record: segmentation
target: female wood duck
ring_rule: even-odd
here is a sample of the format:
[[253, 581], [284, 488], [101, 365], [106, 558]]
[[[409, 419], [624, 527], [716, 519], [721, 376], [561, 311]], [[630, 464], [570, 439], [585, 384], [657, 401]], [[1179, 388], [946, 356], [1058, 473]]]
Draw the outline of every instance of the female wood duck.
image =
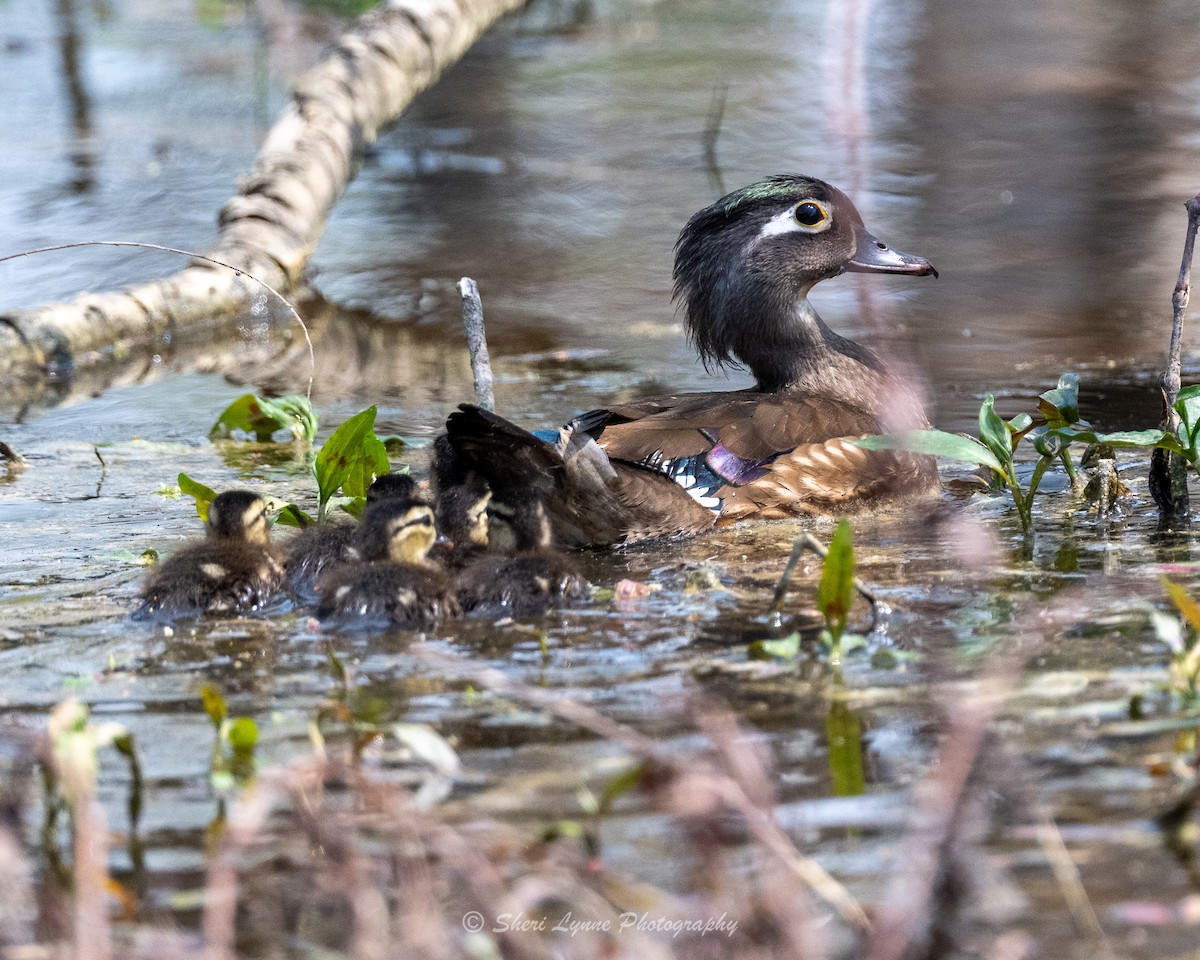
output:
[[459, 598], [464, 610], [524, 616], [541, 612], [553, 606], [587, 596], [587, 583], [573, 561], [552, 547], [550, 522], [540, 498], [530, 491], [509, 491], [504, 498], [493, 498], [488, 507], [489, 547], [494, 553], [481, 557], [463, 569], [459, 579]]
[[245, 613], [258, 610], [275, 597], [286, 582], [281, 553], [269, 540], [266, 502], [256, 494], [246, 491], [230, 491], [219, 494], [208, 506], [205, 541], [185, 547], [151, 570], [142, 592], [143, 604], [134, 615], [138, 619], [168, 620], [211, 613]]
[[319, 620], [358, 627], [427, 625], [461, 613], [451, 582], [444, 572], [427, 561], [428, 553], [437, 536], [433, 512], [427, 504], [392, 499], [379, 502], [364, 511], [355, 547], [363, 562], [344, 565], [333, 570], [320, 584], [320, 600], [316, 613]]
[[[319, 579], [326, 572], [339, 564], [352, 562], [359, 559], [353, 547], [358, 528], [355, 523], [331, 523], [307, 527], [299, 532], [288, 544], [285, 567], [293, 591], [304, 601], [311, 602], [316, 599]], [[389, 473], [376, 477], [366, 492], [366, 506], [388, 499], [410, 502], [418, 495], [416, 481], [410, 475]]]
[[737, 190], [691, 217], [675, 245], [674, 295], [683, 308], [688, 333], [707, 369], [743, 365], [758, 381], [755, 389], [667, 396], [596, 410], [576, 418], [555, 434], [534, 435], [489, 412], [465, 404], [447, 420], [447, 444], [457, 463], [441, 470], [480, 473], [499, 499], [510, 489], [532, 488], [544, 499], [558, 543], [575, 546], [627, 543], [660, 536], [692, 535], [731, 520], [849, 511], [934, 492], [938, 485], [934, 459], [901, 451], [867, 451], [849, 442], [860, 436], [926, 426], [925, 418], [909, 386], [865, 348], [829, 330], [806, 298], [813, 284], [849, 271], [937, 275], [928, 260], [893, 250], [869, 233], [849, 198], [828, 183], [798, 175], [778, 175]]

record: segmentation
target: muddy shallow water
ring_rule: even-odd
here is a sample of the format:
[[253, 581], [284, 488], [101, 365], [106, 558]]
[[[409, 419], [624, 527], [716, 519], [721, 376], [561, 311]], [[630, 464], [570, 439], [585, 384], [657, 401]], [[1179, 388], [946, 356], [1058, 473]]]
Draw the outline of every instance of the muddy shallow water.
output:
[[[352, 411], [378, 403], [378, 432], [426, 440], [471, 389], [453, 282], [473, 275], [484, 294], [501, 410], [529, 425], [551, 424], [611, 399], [713, 384], [693, 358], [670, 304], [670, 247], [683, 220], [726, 188], [784, 169], [816, 174], [847, 188], [880, 238], [934, 261], [942, 279], [846, 277], [821, 285], [813, 298], [828, 322], [918, 373], [939, 427], [970, 430], [982, 393], [994, 391], [1005, 414], [1029, 409], [1062, 369], [1081, 372], [1083, 415], [1103, 429], [1152, 426], [1184, 221], [1181, 203], [1197, 189], [1200, 70], [1180, 37], [1194, 37], [1200, 14], [1187, 2], [1097, 4], [1052, 0], [1016, 15], [983, 0], [866, 7], [850, 3], [615, 3], [541, 4], [497, 30], [384, 136], [336, 211], [314, 259], [313, 285], [325, 299], [304, 306], [318, 350], [313, 395], [325, 435]], [[941, 704], [955, 701], [989, 649], [1020, 642], [1030, 659], [996, 731], [1058, 825], [1096, 912], [1120, 956], [1182, 956], [1196, 944], [1195, 887], [1153, 823], [1175, 794], [1160, 760], [1174, 751], [1174, 732], [1127, 722], [1129, 697], [1165, 680], [1167, 659], [1136, 603], [1163, 604], [1158, 565], [1194, 585], [1195, 536], [1160, 537], [1138, 457], [1121, 461], [1134, 495], [1118, 522], [1106, 525], [1072, 505], [1060, 482], [1039, 505], [1033, 558], [1022, 555], [1015, 517], [1000, 499], [946, 500], [945, 523], [889, 514], [855, 522], [861, 572], [893, 612], [842, 669], [845, 697], [862, 722], [866, 798], [835, 797], [825, 722], [838, 684], [820, 652], [790, 666], [747, 656], [794, 538], [805, 529], [827, 539], [829, 522], [742, 525], [695, 541], [584, 555], [589, 579], [603, 588], [629, 577], [661, 588], [642, 600], [597, 603], [539, 620], [545, 639], [520, 627], [457, 623], [427, 636], [349, 637], [314, 630], [301, 612], [165, 632], [130, 621], [144, 548], [168, 551], [199, 531], [190, 500], [166, 496], [180, 470], [214, 487], [249, 486], [313, 504], [304, 455], [288, 448], [208, 442], [210, 422], [243, 389], [304, 390], [309, 370], [297, 333], [269, 309], [231, 343], [161, 351], [65, 384], [33, 405], [4, 398], [0, 437], [29, 460], [24, 470], [0, 470], [0, 707], [15, 724], [39, 727], [48, 708], [71, 693], [135, 732], [147, 777], [143, 861], [114, 853], [114, 873], [140, 896], [142, 916], [191, 920], [187, 899], [204, 869], [203, 830], [217, 810], [208, 775], [212, 736], [197, 693], [209, 681], [261, 726], [263, 765], [308, 750], [308, 720], [333, 686], [324, 646], [329, 639], [391, 718], [430, 723], [458, 746], [468, 775], [449, 803], [456, 817], [494, 811], [530, 829], [578, 814], [577, 788], [620, 751], [477, 693], [411, 654], [418, 641], [534, 686], [561, 690], [686, 752], [696, 747], [686, 701], [697, 688], [724, 698], [767, 739], [776, 762], [780, 820], [805, 849], [867, 903], [879, 898], [916, 784], [936, 745]], [[89, 238], [204, 245], [214, 213], [251, 155], [291, 71], [315, 52], [319, 26], [293, 17], [289, 45], [263, 46], [254, 19], [232, 3], [197, 23], [190, 5], [128, 2], [78, 14], [92, 127], [74, 130], [59, 61], [61, 22], [27, 4], [0, 5], [0, 82], [6, 86], [2, 250]], [[1031, 956], [1087, 956], [1033, 830], [1019, 822], [998, 830], [989, 852], [999, 877], [995, 921], [1032, 931]], [[124, 250], [2, 264], [6, 307], [24, 306], [170, 269]], [[676, 888], [682, 867], [654, 818], [632, 801], [603, 822], [605, 858], [635, 877]], [[727, 88], [714, 171], [704, 163], [701, 137], [717, 89]], [[786, 608], [795, 616], [811, 605], [819, 567], [803, 564]], [[120, 824], [126, 778], [115, 763], [101, 777], [112, 820]], [[404, 460], [421, 473], [427, 451], [417, 444]]]

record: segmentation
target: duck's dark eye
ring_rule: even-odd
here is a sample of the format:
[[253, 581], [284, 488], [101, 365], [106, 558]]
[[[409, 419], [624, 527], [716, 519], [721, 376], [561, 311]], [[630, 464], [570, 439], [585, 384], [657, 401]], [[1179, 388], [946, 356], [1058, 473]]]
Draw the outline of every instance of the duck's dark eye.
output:
[[799, 224], [809, 227], [815, 227], [827, 219], [827, 213], [821, 205], [813, 201], [806, 201], [797, 205], [794, 212], [794, 218]]

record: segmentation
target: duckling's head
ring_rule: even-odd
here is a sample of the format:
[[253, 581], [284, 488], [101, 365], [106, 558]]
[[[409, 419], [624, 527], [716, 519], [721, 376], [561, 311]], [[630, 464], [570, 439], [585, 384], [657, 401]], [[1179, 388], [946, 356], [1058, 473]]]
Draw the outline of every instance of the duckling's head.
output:
[[772, 369], [772, 353], [801, 350], [821, 343], [815, 313], [797, 310], [814, 284], [847, 271], [937, 275], [928, 260], [891, 249], [869, 232], [848, 196], [823, 181], [799, 175], [777, 175], [732, 192], [694, 215], [683, 229], [675, 246], [674, 296], [682, 305], [688, 332], [707, 368], [744, 364], [757, 376], [763, 389], [777, 389], [780, 372]]
[[401, 500], [410, 501], [417, 497], [417, 484], [415, 480], [410, 474], [402, 473], [389, 473], [377, 476], [367, 489], [365, 496], [367, 506], [386, 500]]
[[489, 544], [492, 549], [501, 552], [544, 549], [550, 546], [552, 541], [550, 523], [544, 506], [540, 498], [528, 491], [508, 490], [502, 498], [493, 497], [487, 508], [489, 527]]
[[492, 495], [488, 488], [473, 484], [455, 484], [440, 491], [437, 503], [437, 520], [439, 531], [457, 546], [469, 545], [479, 547], [487, 547], [489, 542], [488, 508]]
[[269, 540], [269, 526], [267, 518], [267, 505], [263, 498], [253, 492], [237, 490], [221, 493], [209, 503], [207, 518], [207, 533], [210, 538], [256, 544], [266, 544]]
[[426, 503], [408, 503], [397, 500], [384, 500], [368, 508], [363, 513], [358, 538], [358, 548], [363, 559], [417, 565], [424, 563], [429, 550], [437, 536], [433, 511]]

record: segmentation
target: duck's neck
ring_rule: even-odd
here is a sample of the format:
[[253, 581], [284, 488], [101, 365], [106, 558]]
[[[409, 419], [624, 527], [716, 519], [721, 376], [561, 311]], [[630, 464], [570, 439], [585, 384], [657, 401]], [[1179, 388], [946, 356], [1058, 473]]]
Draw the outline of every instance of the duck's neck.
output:
[[882, 364], [868, 349], [833, 332], [821, 319], [807, 298], [807, 288], [789, 302], [782, 303], [768, 293], [753, 298], [748, 313], [756, 322], [730, 325], [739, 335], [731, 350], [752, 373], [763, 392], [775, 392], [791, 389], [803, 389], [835, 394], [858, 385], [865, 391], [872, 391], [886, 375]]

